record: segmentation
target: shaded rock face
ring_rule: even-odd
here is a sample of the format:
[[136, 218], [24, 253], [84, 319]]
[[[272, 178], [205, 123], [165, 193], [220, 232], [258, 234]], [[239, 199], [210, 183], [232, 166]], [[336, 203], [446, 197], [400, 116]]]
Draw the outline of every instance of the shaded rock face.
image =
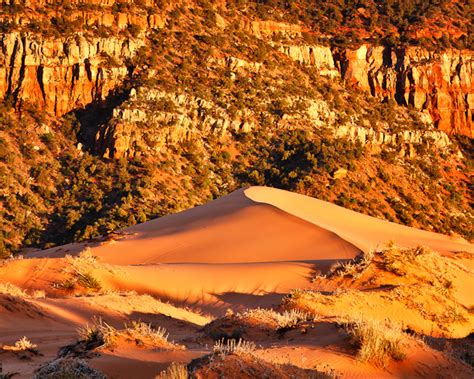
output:
[[[74, 109], [80, 108], [96, 100], [103, 100], [111, 90], [117, 87], [128, 73], [127, 67], [123, 63], [123, 59], [133, 56], [140, 45], [132, 39], [108, 38], [98, 38], [92, 40], [79, 36], [65, 40], [55, 39], [38, 41], [33, 36], [16, 33], [11, 33], [0, 36], [0, 99], [10, 96], [19, 105], [25, 102], [37, 104], [48, 112], [60, 116]], [[109, 64], [112, 59], [114, 64]]]

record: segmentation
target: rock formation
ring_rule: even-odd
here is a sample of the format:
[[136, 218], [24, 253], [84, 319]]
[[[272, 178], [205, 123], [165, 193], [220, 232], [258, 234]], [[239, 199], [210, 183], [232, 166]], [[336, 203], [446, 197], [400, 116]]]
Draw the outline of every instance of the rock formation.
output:
[[[271, 21], [249, 20], [241, 21], [242, 28], [256, 37], [266, 40], [269, 44], [299, 63], [312, 66], [322, 75], [333, 78], [339, 76], [350, 86], [364, 90], [381, 100], [394, 99], [400, 104], [428, 111], [436, 128], [450, 134], [460, 134], [474, 136], [473, 112], [474, 108], [474, 54], [470, 51], [463, 51], [451, 49], [439, 53], [419, 47], [395, 48], [365, 44], [357, 48], [333, 48], [326, 46], [301, 44], [301, 36], [308, 31], [303, 25]], [[2, 34], [0, 38], [0, 100], [9, 96], [18, 107], [27, 102], [36, 104], [47, 111], [59, 116], [96, 101], [104, 100], [112, 89], [118, 88], [128, 73], [127, 62], [145, 42], [145, 38], [135, 38], [122, 34], [100, 37], [91, 37], [79, 32], [69, 37], [40, 37], [33, 32], [11, 32]], [[88, 27], [104, 27], [122, 31], [133, 24], [145, 32], [155, 29], [166, 28], [166, 16], [155, 11], [147, 13], [143, 11], [131, 12], [111, 11], [114, 1], [89, 0], [86, 4], [103, 7], [107, 11], [81, 10], [75, 9], [70, 18]], [[261, 63], [249, 62], [237, 57], [224, 57], [227, 66], [232, 70], [251, 67], [255, 72], [260, 69]], [[9, 15], [18, 25], [28, 25], [29, 12]], [[26, 7], [44, 6], [49, 0], [19, 2]], [[225, 28], [228, 22], [218, 14], [216, 25], [220, 28]], [[272, 40], [276, 35], [283, 36], [285, 41], [280, 44]], [[14, 3], [10, 0], [3, 4]]]
[[469, 51], [448, 50], [442, 53], [431, 52], [423, 48], [411, 47], [400, 49], [393, 49], [388, 47], [363, 45], [357, 50], [346, 49], [336, 54], [336, 60], [342, 76], [347, 82], [352, 83], [381, 99], [394, 99], [400, 104], [414, 107], [419, 110], [427, 109], [430, 113], [436, 127], [450, 134], [462, 134], [473, 136], [474, 130], [473, 116], [474, 106], [474, 54]]
[[474, 54], [470, 51], [448, 50], [442, 53], [431, 52], [424, 48], [412, 47], [397, 49], [381, 46], [362, 45], [359, 49], [332, 49], [320, 46], [294, 45], [281, 47], [281, 51], [296, 61], [317, 68], [321, 74], [333, 77], [339, 74], [347, 83], [370, 93], [381, 100], [394, 99], [401, 105], [411, 106], [418, 110], [428, 110], [436, 127], [449, 134], [462, 134], [474, 137]]
[[38, 40], [31, 34], [10, 33], [0, 37], [0, 100], [10, 95], [19, 107], [24, 102], [34, 103], [47, 111], [60, 116], [74, 109], [80, 108], [94, 101], [103, 100], [111, 90], [117, 87], [128, 73], [127, 66], [122, 62], [127, 58], [132, 57], [141, 44], [137, 40], [112, 37], [106, 38], [87, 39], [79, 35], [64, 40], [60, 39]]
[[213, 103], [185, 94], [168, 93], [144, 87], [137, 89], [132, 89], [129, 99], [119, 107], [114, 109], [112, 117], [107, 123], [99, 128], [96, 137], [96, 149], [105, 157], [115, 158], [128, 157], [137, 157], [144, 153], [154, 153], [159, 152], [165, 147], [189, 140], [198, 136], [207, 137], [212, 134], [219, 136], [223, 136], [231, 132], [249, 133], [254, 127], [254, 122], [249, 115], [242, 113], [235, 118], [230, 118], [223, 110], [216, 107]]

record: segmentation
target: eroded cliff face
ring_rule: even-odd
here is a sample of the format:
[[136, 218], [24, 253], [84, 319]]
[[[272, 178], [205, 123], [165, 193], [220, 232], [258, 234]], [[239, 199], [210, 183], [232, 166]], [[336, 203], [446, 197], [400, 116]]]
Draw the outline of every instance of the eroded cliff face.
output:
[[[212, 137], [223, 140], [228, 140], [239, 134], [256, 133], [263, 126], [258, 123], [258, 115], [248, 110], [241, 110], [232, 116], [224, 109], [212, 102], [186, 93], [172, 93], [147, 87], [132, 88], [128, 99], [114, 109], [111, 119], [99, 127], [95, 139], [95, 150], [105, 158], [127, 158], [159, 154], [184, 142], [208, 139]], [[317, 133], [322, 128], [329, 128], [335, 137], [349, 139], [362, 145], [377, 153], [385, 146], [396, 149], [401, 156], [416, 156], [415, 147], [422, 145], [445, 149], [452, 145], [446, 133], [434, 129], [429, 116], [425, 114], [425, 129], [408, 130], [397, 132], [389, 132], [389, 125], [379, 125], [378, 130], [371, 127], [362, 116], [354, 118], [341, 125], [335, 112], [324, 99], [305, 98], [306, 108], [303, 112], [295, 114], [286, 114], [274, 120], [274, 128], [289, 130], [302, 127]], [[229, 60], [219, 62], [225, 65]], [[238, 70], [243, 66], [238, 66], [234, 68]], [[295, 102], [302, 99], [291, 99]]]
[[346, 81], [351, 82], [382, 100], [389, 99], [394, 99], [400, 104], [414, 107], [419, 110], [427, 109], [430, 113], [436, 127], [450, 134], [462, 134], [473, 136], [474, 128], [472, 112], [474, 111], [474, 54], [469, 51], [450, 50], [440, 53], [431, 52], [423, 48], [411, 47], [400, 49], [394, 49], [380, 46], [376, 47], [363, 45], [357, 50], [345, 50], [336, 54], [342, 76]]
[[11, 33], [0, 36], [0, 100], [10, 96], [18, 107], [26, 102], [36, 104], [48, 112], [61, 116], [72, 110], [80, 108], [94, 101], [100, 101], [105, 99], [109, 92], [119, 86], [128, 73], [125, 63], [126, 59], [133, 57], [140, 45], [138, 40], [118, 38], [104, 38], [88, 39], [79, 35], [64, 40], [60, 39], [40, 40], [29, 34]]
[[296, 61], [306, 65], [313, 66], [323, 75], [334, 77], [339, 75], [349, 86], [354, 86], [368, 92], [382, 101], [390, 99], [396, 100], [398, 104], [413, 107], [418, 110], [428, 110], [435, 127], [450, 134], [474, 135], [474, 54], [470, 51], [448, 50], [441, 53], [431, 52], [423, 48], [413, 47], [398, 49], [381, 46], [362, 45], [359, 49], [330, 49], [329, 47], [300, 45], [281, 46], [281, 51]]
[[170, 93], [145, 87], [131, 90], [129, 99], [114, 110], [111, 118], [106, 124], [101, 126], [96, 135], [96, 148], [105, 158], [137, 157], [143, 154], [155, 154], [170, 146], [201, 137], [207, 138], [211, 135], [222, 138], [232, 132], [241, 133], [248, 133], [256, 126], [251, 114], [240, 112], [232, 118], [222, 109], [210, 102], [184, 93]]
[[[341, 77], [350, 88], [360, 88], [382, 101], [394, 98], [398, 104], [428, 112], [435, 127], [449, 134], [474, 135], [473, 111], [474, 107], [474, 54], [470, 51], [448, 50], [440, 54], [416, 47], [397, 49], [380, 46], [363, 45], [358, 48], [339, 49], [327, 46], [303, 44], [300, 39], [307, 30], [303, 25], [280, 22], [247, 20], [241, 22], [242, 29], [256, 37], [265, 41], [273, 48], [297, 62], [311, 67], [320, 75], [332, 78]], [[75, 10], [72, 19], [81, 19], [83, 24], [98, 27], [102, 26], [120, 31], [137, 24], [142, 33], [137, 39], [120, 33], [106, 37], [93, 37], [80, 34], [65, 38], [57, 37], [41, 38], [33, 33], [15, 32], [3, 34], [0, 38], [0, 99], [12, 98], [18, 107], [25, 103], [35, 103], [48, 112], [60, 116], [96, 101], [103, 101], [112, 90], [118, 88], [129, 73], [127, 64], [146, 43], [144, 35], [151, 30], [166, 30], [167, 12], [131, 13], [109, 11], [115, 2], [91, 1], [87, 4], [104, 6], [108, 11]], [[238, 57], [219, 57], [232, 72], [239, 68], [260, 70], [262, 62], [250, 62]], [[217, 27], [223, 30], [229, 25], [229, 21], [218, 15], [216, 22]], [[34, 2], [23, 4], [40, 6], [50, 2]], [[278, 36], [284, 36], [284, 42], [278, 42]], [[15, 21], [21, 24], [24, 17]]]

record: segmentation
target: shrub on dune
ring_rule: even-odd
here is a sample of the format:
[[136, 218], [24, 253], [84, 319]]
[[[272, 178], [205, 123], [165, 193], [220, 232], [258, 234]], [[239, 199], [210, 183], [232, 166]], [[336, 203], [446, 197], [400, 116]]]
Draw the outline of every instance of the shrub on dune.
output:
[[366, 362], [370, 362], [376, 365], [385, 367], [389, 359], [402, 360], [406, 357], [404, 350], [404, 341], [407, 336], [402, 332], [400, 327], [397, 327], [390, 323], [378, 320], [373, 320], [357, 318], [348, 321], [343, 324], [345, 330], [351, 338], [353, 344], [357, 347], [358, 351], [357, 355], [360, 360]]
[[173, 362], [168, 368], [160, 373], [155, 379], [186, 379], [190, 376], [188, 376], [188, 371], [186, 365], [182, 364], [175, 363]]
[[213, 348], [213, 353], [228, 355], [226, 354], [245, 355], [251, 354], [255, 351], [256, 347], [255, 343], [250, 341], [246, 341], [241, 339], [237, 340], [233, 339], [225, 341], [223, 339], [216, 342]]
[[101, 318], [95, 319], [92, 325], [87, 324], [78, 329], [78, 334], [81, 341], [87, 343], [97, 343], [101, 346], [108, 348], [115, 346], [118, 339], [124, 339], [127, 341], [133, 341], [138, 345], [149, 345], [160, 348], [171, 349], [182, 349], [183, 347], [168, 340], [168, 334], [165, 329], [160, 327], [155, 328], [148, 324], [138, 321], [133, 321], [129, 324], [125, 324], [124, 329], [119, 330], [106, 323]]
[[39, 369], [33, 379], [64, 379], [68, 378], [81, 379], [106, 379], [105, 375], [96, 370], [89, 367], [84, 360], [72, 358], [60, 358], [48, 363]]
[[14, 346], [4, 345], [0, 348], [6, 351], [19, 352], [28, 351], [33, 352], [37, 352], [37, 345], [33, 343], [25, 336], [15, 342]]
[[12, 284], [7, 282], [8, 283], [0, 283], [0, 294], [8, 295], [16, 297], [28, 297], [27, 293], [22, 289]]

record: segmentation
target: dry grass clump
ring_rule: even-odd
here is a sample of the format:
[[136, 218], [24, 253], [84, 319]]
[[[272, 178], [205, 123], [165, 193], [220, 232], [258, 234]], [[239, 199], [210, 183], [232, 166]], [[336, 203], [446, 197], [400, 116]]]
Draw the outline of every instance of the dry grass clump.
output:
[[309, 321], [314, 321], [315, 317], [306, 312], [297, 309], [285, 310], [282, 314], [271, 309], [256, 308], [248, 310], [242, 313], [237, 314], [236, 318], [246, 323], [253, 322], [263, 328], [276, 329], [278, 330], [283, 329], [291, 329], [296, 327], [299, 323]]
[[133, 321], [129, 324], [125, 324], [125, 330], [121, 332], [136, 341], [139, 340], [144, 340], [158, 347], [171, 345], [178, 346], [168, 341], [169, 335], [166, 330], [166, 329], [159, 327], [155, 329], [149, 324], [138, 321]]
[[254, 340], [269, 338], [275, 332], [281, 334], [291, 329], [297, 328], [301, 323], [315, 321], [315, 316], [297, 309], [286, 310], [283, 312], [278, 312], [272, 309], [267, 309], [257, 308], [255, 309], [249, 309], [241, 313], [233, 314], [227, 314], [225, 317], [217, 319], [209, 323], [203, 328], [203, 332], [210, 336], [215, 340], [228, 339], [238, 340], [242, 338], [250, 337]]
[[104, 379], [107, 377], [96, 370], [89, 367], [85, 361], [77, 358], [60, 358], [48, 363], [39, 369], [33, 379], [65, 379], [69, 378], [80, 379]]
[[[363, 252], [359, 254], [353, 259], [349, 261], [345, 262], [338, 262], [330, 271], [327, 276], [330, 277], [334, 276], [345, 277], [359, 278], [372, 263], [374, 259], [375, 255], [373, 251], [365, 253]], [[325, 276], [320, 276], [319, 278], [325, 279]]]
[[378, 366], [385, 367], [389, 359], [402, 360], [406, 357], [404, 350], [404, 341], [407, 335], [401, 331], [401, 327], [397, 327], [386, 321], [364, 319], [360, 318], [356, 318], [343, 323], [343, 327], [352, 339], [352, 343], [357, 347], [358, 351], [357, 355], [360, 360], [366, 362], [370, 362]]
[[253, 342], [240, 339], [238, 340], [233, 339], [227, 340], [221, 339], [214, 344], [213, 351], [214, 353], [228, 355], [228, 354], [243, 355], [253, 354], [256, 349], [256, 345]]
[[105, 322], [100, 318], [94, 318], [92, 325], [87, 324], [78, 328], [77, 331], [78, 336], [81, 341], [90, 342], [100, 341], [105, 347], [109, 347], [113, 346], [114, 342], [114, 338], [117, 334], [117, 330]]
[[65, 259], [68, 264], [77, 269], [80, 269], [86, 267], [97, 267], [98, 259], [97, 257], [93, 255], [91, 249], [87, 247], [76, 256], [66, 255]]
[[160, 327], [154, 328], [149, 324], [138, 321], [134, 321], [125, 325], [124, 329], [120, 330], [116, 329], [99, 318], [94, 320], [92, 325], [87, 324], [78, 329], [78, 335], [80, 340], [87, 343], [99, 341], [105, 348], [110, 348], [114, 347], [119, 339], [123, 339], [127, 341], [133, 340], [138, 345], [150, 345], [154, 347], [169, 349], [182, 349], [183, 347], [168, 340], [168, 334], [165, 329]]
[[183, 364], [180, 364], [173, 362], [166, 370], [162, 371], [159, 375], [154, 378], [157, 379], [186, 379], [189, 377], [188, 374], [187, 366]]
[[0, 283], [0, 294], [11, 295], [9, 296], [20, 297], [29, 297], [29, 295], [22, 289], [8, 282], [4, 283]]
[[19, 352], [28, 351], [33, 352], [37, 352], [37, 345], [33, 343], [25, 336], [15, 342], [14, 346], [4, 345], [0, 348], [5, 351]]
[[65, 259], [67, 263], [67, 268], [63, 271], [69, 276], [62, 281], [54, 284], [54, 287], [68, 291], [74, 290], [78, 287], [94, 291], [98, 291], [101, 290], [102, 286], [99, 280], [92, 275], [92, 270], [99, 267], [97, 258], [91, 252], [89, 248], [87, 248], [77, 256], [73, 257], [74, 256], [67, 255]]

